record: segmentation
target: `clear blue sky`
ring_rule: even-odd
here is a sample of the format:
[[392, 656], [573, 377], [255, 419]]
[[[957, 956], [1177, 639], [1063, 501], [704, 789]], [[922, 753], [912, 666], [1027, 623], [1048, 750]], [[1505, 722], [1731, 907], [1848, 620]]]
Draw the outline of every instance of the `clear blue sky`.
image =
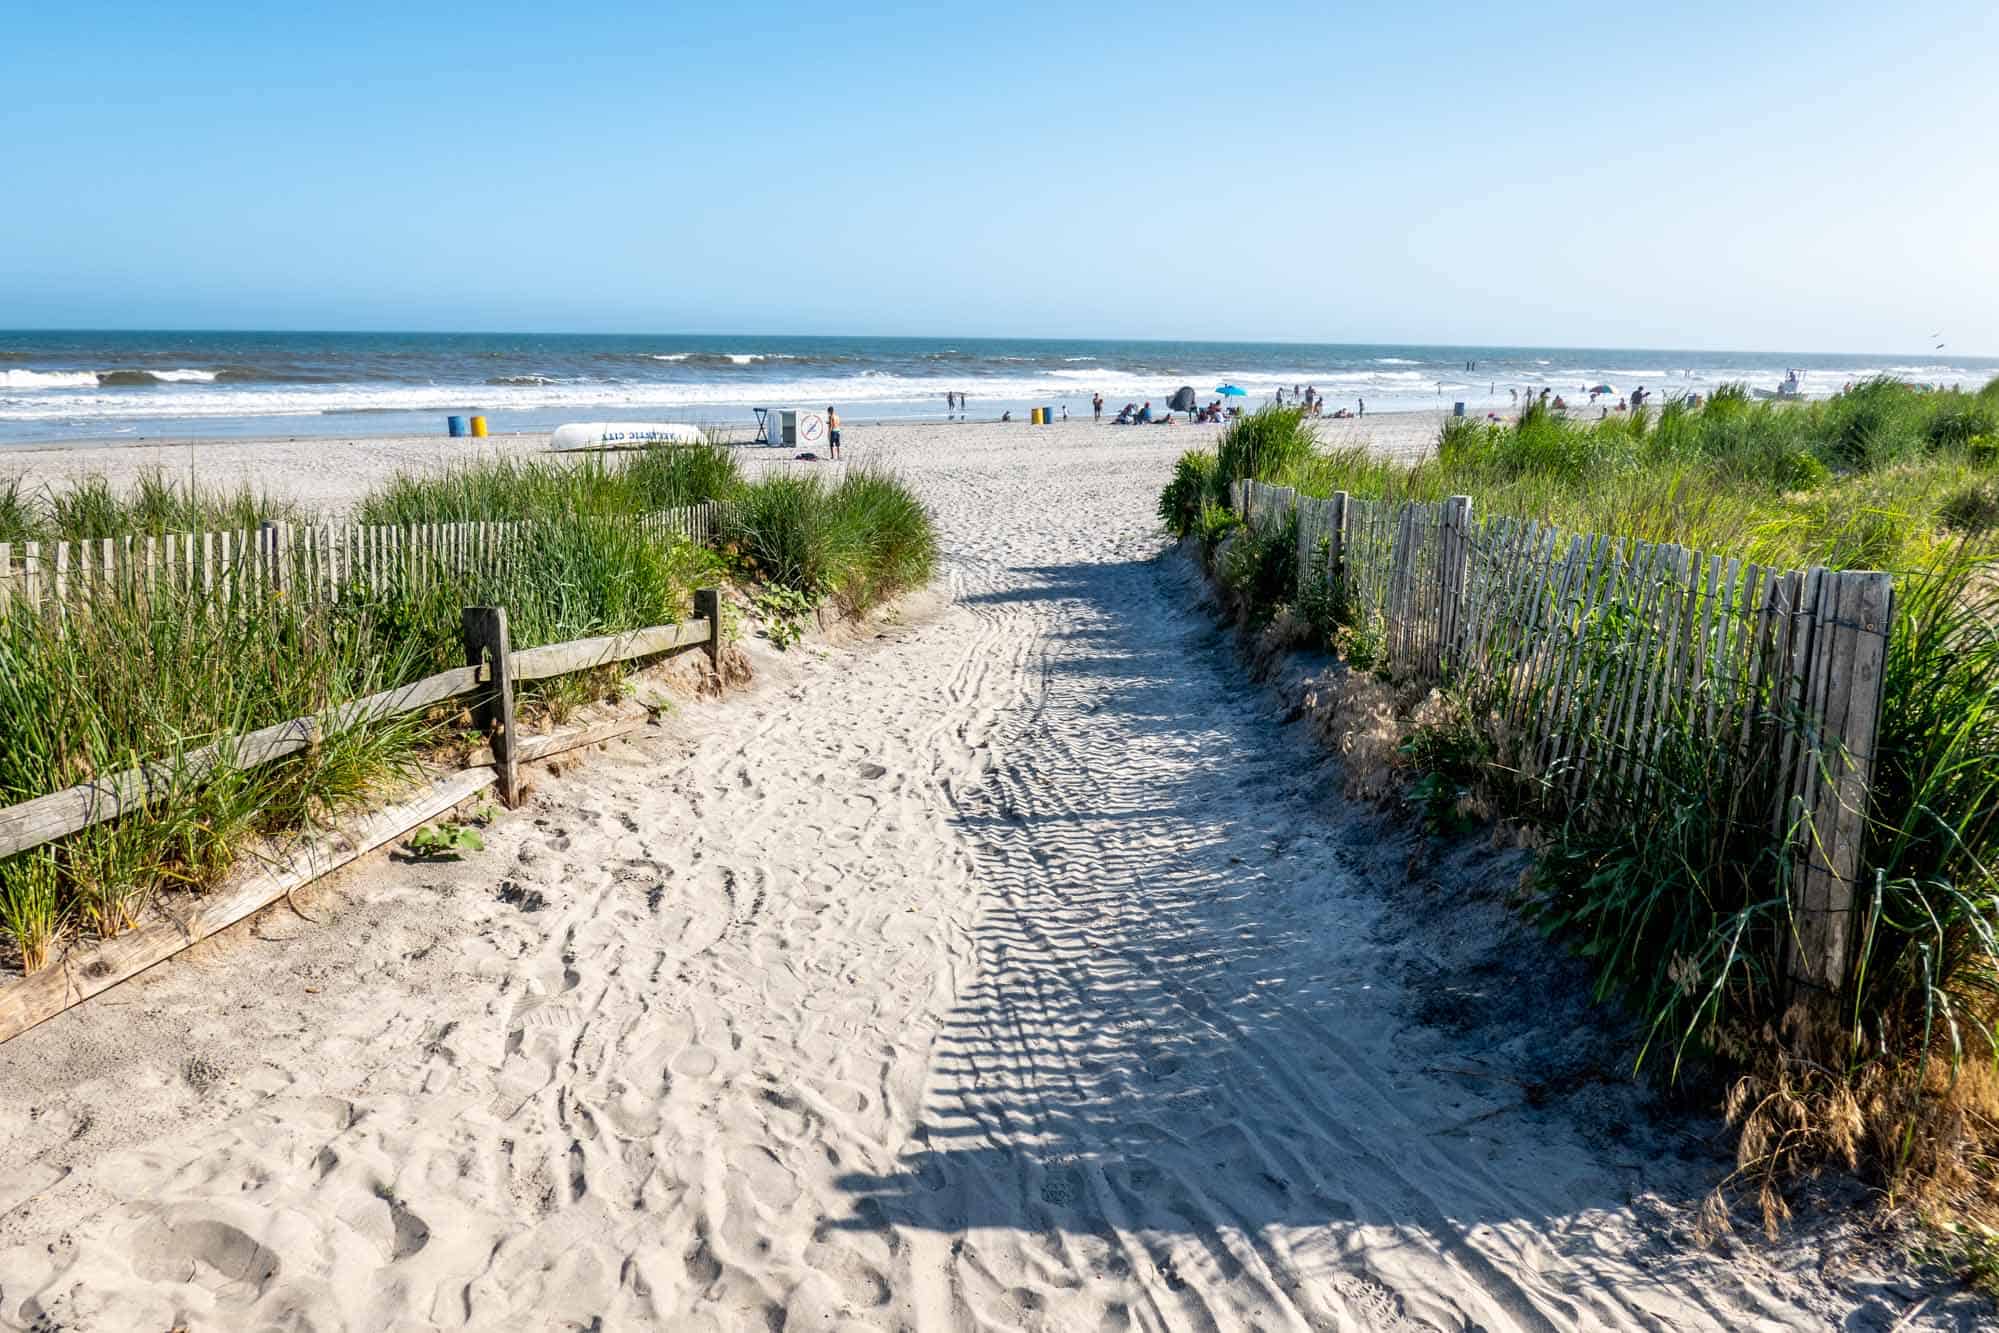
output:
[[374, 328], [1011, 334], [1851, 350], [1925, 350], [1935, 329], [1960, 353], [1999, 353], [1998, 7], [1986, 0], [1915, 5], [1215, 5], [1111, 15], [1072, 5], [886, 9], [625, 4], [57, 5], [10, 0], [0, 28], [0, 327]]

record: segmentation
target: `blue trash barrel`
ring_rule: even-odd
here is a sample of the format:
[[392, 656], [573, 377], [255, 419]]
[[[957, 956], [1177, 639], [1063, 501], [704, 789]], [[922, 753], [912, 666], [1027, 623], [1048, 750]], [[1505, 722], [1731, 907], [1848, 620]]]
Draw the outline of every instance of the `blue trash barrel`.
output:
[[457, 415], [452, 415], [447, 417], [448, 435], [454, 438], [467, 436], [468, 431], [465, 417]]
[[1454, 409], [1453, 413], [1454, 417], [1461, 418], [1465, 417], [1465, 402], [1459, 401], [1454, 403]]

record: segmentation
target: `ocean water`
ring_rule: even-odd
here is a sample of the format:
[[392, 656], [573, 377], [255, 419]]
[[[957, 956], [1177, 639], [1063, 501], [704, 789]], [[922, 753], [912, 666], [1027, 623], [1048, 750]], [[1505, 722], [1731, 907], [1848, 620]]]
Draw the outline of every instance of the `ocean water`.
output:
[[1128, 401], [1161, 405], [1183, 383], [1207, 399], [1224, 382], [1245, 388], [1249, 405], [1309, 384], [1336, 407], [1365, 399], [1369, 411], [1440, 407], [1462, 400], [1474, 412], [1511, 403], [1514, 392], [1610, 383], [1621, 395], [1642, 384], [1660, 399], [1737, 380], [1773, 390], [1788, 369], [1798, 369], [1807, 395], [1830, 394], [1853, 380], [1883, 374], [1924, 383], [1979, 385], [1999, 374], [1999, 360], [1948, 355], [1880, 356], [1611, 349], [929, 338], [485, 334], [106, 332], [0, 332], [0, 446], [211, 436], [349, 436], [442, 432], [447, 414], [484, 413], [493, 431], [544, 430], [569, 420], [673, 420], [748, 427], [754, 406], [837, 407], [851, 420], [944, 417], [946, 392], [964, 392], [975, 420], [1044, 405], [1087, 416], [1092, 392], [1102, 392], [1111, 411]]

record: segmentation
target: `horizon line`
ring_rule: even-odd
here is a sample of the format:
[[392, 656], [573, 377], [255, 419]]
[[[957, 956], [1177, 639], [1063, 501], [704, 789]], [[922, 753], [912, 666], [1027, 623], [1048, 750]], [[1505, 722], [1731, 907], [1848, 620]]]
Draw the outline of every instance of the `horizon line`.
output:
[[1700, 346], [1593, 345], [1589, 344], [1318, 340], [1297, 338], [1167, 338], [1106, 335], [1004, 335], [969, 333], [817, 333], [701, 330], [683, 331], [640, 330], [592, 331], [569, 329], [442, 329], [367, 327], [294, 328], [49, 325], [0, 328], [0, 337], [40, 334], [103, 334], [349, 336], [504, 337], [794, 339], [832, 339], [894, 341], [971, 341], [1031, 343], [1097, 343], [1118, 342], [1161, 346], [1214, 345], [1449, 350], [1641, 352], [1687, 352], [1710, 356], [1732, 354], [1775, 356], [1790, 354], [1820, 357], [1950, 356], [1977, 361], [1999, 361], [1999, 354], [1931, 350], [1823, 351], [1796, 347], [1768, 348]]

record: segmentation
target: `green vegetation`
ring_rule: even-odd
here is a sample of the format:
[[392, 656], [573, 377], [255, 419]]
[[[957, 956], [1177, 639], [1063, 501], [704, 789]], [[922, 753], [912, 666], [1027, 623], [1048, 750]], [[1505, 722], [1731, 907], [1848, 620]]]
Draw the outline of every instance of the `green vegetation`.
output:
[[1470, 494], [1478, 511], [1550, 521], [1570, 530], [1672, 543], [1783, 567], [1883, 568], [1897, 574], [1895, 613], [1865, 835], [1863, 896], [1853, 972], [1832, 1020], [1786, 1008], [1792, 867], [1753, 753], [1710, 737], [1701, 693], [1670, 699], [1656, 751], [1596, 796], [1595, 810], [1573, 809], [1560, 774], [1538, 773], [1509, 749], [1498, 684], [1469, 678], [1446, 682], [1447, 709], [1410, 728], [1403, 745], [1408, 798], [1432, 828], [1448, 828], [1468, 797], [1541, 827], [1544, 849], [1523, 906], [1592, 961], [1600, 999], [1620, 998], [1642, 1019], [1647, 1038], [1636, 1058], [1667, 1077], [1733, 1078], [1728, 1114], [1741, 1129], [1741, 1160], [1772, 1220], [1783, 1213], [1782, 1181], [1826, 1159], [1869, 1164], [1896, 1199], [1939, 1200], [1977, 1216], [1999, 1197], [1999, 674], [1999, 383], [1971, 395], [1872, 381], [1824, 402], [1779, 405], [1726, 389], [1704, 405], [1571, 422], [1535, 407], [1513, 425], [1450, 421], [1432, 458], [1396, 463], [1357, 449], [1297, 452], [1266, 412], [1225, 433], [1214, 452], [1183, 456], [1159, 506], [1168, 528], [1198, 541], [1241, 618], [1255, 628], [1283, 620], [1297, 640], [1340, 651], [1359, 669], [1374, 667], [1381, 626], [1362, 623], [1336, 584], [1279, 573], [1282, 524], [1255, 535], [1222, 509], [1233, 476], [1393, 503]]
[[172, 533], [253, 530], [265, 521], [303, 522], [312, 516], [303, 506], [243, 486], [230, 490], [203, 487], [192, 479], [183, 482], [162, 469], [142, 473], [128, 492], [118, 493], [101, 477], [84, 478], [62, 489], [25, 490], [17, 477], [0, 481], [0, 542], [16, 543], [91, 540]]
[[491, 823], [498, 815], [498, 808], [490, 803], [482, 803], [465, 821], [443, 820], [420, 827], [406, 841], [405, 847], [414, 858], [426, 861], [457, 861], [467, 852], [485, 851], [485, 841], [478, 827]]
[[[520, 523], [503, 558], [465, 575], [419, 563], [346, 588], [330, 605], [243, 578], [210, 592], [161, 586], [149, 597], [105, 586], [61, 617], [10, 603], [0, 624], [0, 807], [148, 763], [160, 765], [160, 793], [145, 808], [0, 863], [0, 936], [33, 968], [66, 936], [108, 937], [130, 926], [150, 896], [214, 884], [255, 836], [319, 826], [415, 771], [421, 755], [454, 735], [456, 709], [383, 719], [329, 736], [306, 753], [250, 769], [225, 764], [202, 777], [175, 771], [196, 748], [387, 689], [462, 663], [461, 612], [466, 605], [505, 605], [513, 644], [528, 647], [675, 621], [688, 614], [694, 590], [734, 573], [767, 584], [801, 612], [828, 599], [857, 610], [929, 579], [938, 553], [932, 521], [906, 485], [887, 473], [855, 469], [836, 484], [785, 475], [746, 483], [727, 448], [700, 446], [641, 453], [619, 462], [491, 461], [429, 477], [400, 476], [362, 501], [356, 517], [378, 525], [504, 520]], [[154, 476], [123, 497], [96, 481], [32, 498], [0, 485], [0, 522], [26, 523], [24, 540], [141, 531], [205, 530], [303, 515], [266, 497], [209, 495]], [[711, 500], [719, 503], [722, 551], [649, 535], [632, 521], [645, 513]], [[620, 685], [615, 670], [534, 683], [521, 703], [555, 717]]]
[[724, 509], [722, 540], [751, 578], [798, 592], [814, 602], [829, 598], [850, 611], [862, 610], [930, 578], [938, 556], [937, 538], [928, 514], [908, 486], [891, 473], [856, 468], [832, 485], [816, 475], [777, 474], [745, 486]]
[[906, 484], [889, 472], [856, 467], [834, 483], [817, 474], [776, 471], [757, 481], [744, 480], [728, 446], [706, 444], [649, 450], [617, 461], [493, 460], [438, 473], [398, 476], [357, 508], [359, 522], [384, 525], [479, 521], [547, 520], [561, 515], [623, 520], [667, 509], [716, 502], [720, 541], [744, 577], [858, 611], [929, 579], [938, 551], [929, 515]]
[[1751, 400], [1738, 389], [1724, 389], [1697, 410], [1676, 403], [1598, 420], [1569, 420], [1535, 405], [1511, 426], [1458, 419], [1447, 423], [1435, 455], [1412, 464], [1385, 459], [1358, 448], [1323, 452], [1256, 475], [1319, 497], [1342, 491], [1373, 498], [1435, 502], [1455, 493], [1473, 496], [1479, 512], [1543, 519], [1573, 530], [1685, 545], [1781, 567], [1920, 569], [1934, 549], [1969, 534], [1989, 541], [1994, 515], [1992, 492], [1999, 452], [1999, 381], [1976, 394], [1926, 391], [1878, 379], [1829, 400], [1798, 404]]
[[559, 515], [633, 516], [731, 498], [744, 485], [732, 450], [723, 445], [705, 444], [646, 450], [613, 461], [590, 455], [577, 462], [558, 458], [498, 458], [441, 471], [399, 475], [361, 503], [354, 516], [360, 523], [384, 525], [543, 519]]

